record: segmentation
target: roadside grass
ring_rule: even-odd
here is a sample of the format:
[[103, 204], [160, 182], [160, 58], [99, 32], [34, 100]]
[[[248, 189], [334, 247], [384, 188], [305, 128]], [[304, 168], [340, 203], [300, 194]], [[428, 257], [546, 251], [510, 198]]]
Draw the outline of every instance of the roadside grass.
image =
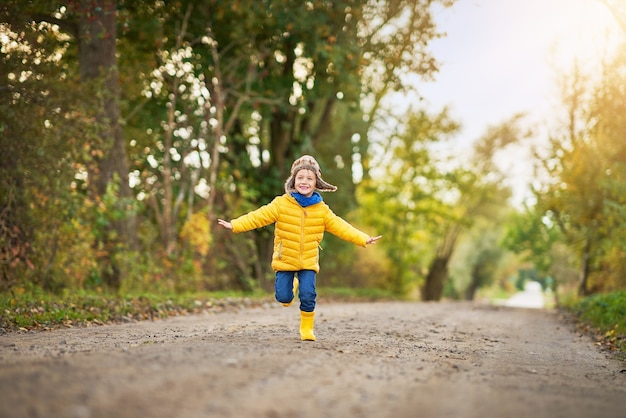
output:
[[593, 334], [596, 338], [596, 345], [600, 345], [610, 350], [617, 350], [626, 355], [626, 291], [620, 291], [611, 293], [594, 295], [580, 300], [574, 303], [569, 309], [575, 314], [579, 321], [579, 326], [583, 327], [583, 331]]
[[[110, 294], [94, 291], [84, 291], [59, 295], [35, 289], [14, 288], [9, 292], [0, 293], [0, 333], [33, 330], [46, 330], [65, 327], [86, 326], [149, 320], [206, 312], [216, 312], [258, 306], [268, 303], [274, 303], [273, 295], [262, 291], [250, 293], [236, 292], [205, 292], [181, 294]], [[570, 300], [565, 308], [576, 316], [581, 331], [595, 336], [597, 345], [613, 351], [619, 351], [626, 357], [626, 291], [595, 295], [581, 300]], [[333, 288], [318, 288], [319, 301], [368, 302], [402, 299], [389, 292], [377, 289]]]
[[219, 311], [247, 306], [259, 305], [268, 301], [268, 295], [264, 293], [218, 292], [206, 292], [190, 294], [155, 294], [121, 295], [82, 291], [77, 293], [58, 295], [36, 290], [26, 291], [20, 287], [10, 292], [0, 294], [0, 327], [5, 331], [43, 330], [66, 327], [84, 326], [158, 319], [208, 311]]
[[[0, 293], [0, 334], [6, 332], [36, 330], [46, 330], [79, 326], [88, 326], [158, 319], [204, 312], [216, 312], [258, 306], [268, 303], [275, 303], [273, 295], [262, 291], [250, 293], [236, 292], [204, 292], [180, 294], [172, 293], [150, 293], [119, 295], [92, 291], [58, 294], [48, 293], [36, 288], [25, 289], [18, 287], [8, 292]], [[321, 300], [365, 302], [398, 299], [388, 292], [376, 289], [318, 288]]]

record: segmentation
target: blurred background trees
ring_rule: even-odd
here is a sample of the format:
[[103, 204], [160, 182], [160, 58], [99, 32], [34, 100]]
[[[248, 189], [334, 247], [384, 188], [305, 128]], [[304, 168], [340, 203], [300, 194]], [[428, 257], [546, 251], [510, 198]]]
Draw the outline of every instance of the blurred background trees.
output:
[[536, 202], [514, 208], [501, 157], [512, 145], [525, 146], [530, 131], [520, 114], [488, 130], [463, 149], [454, 144], [461, 127], [445, 111], [411, 107], [399, 113], [385, 98], [414, 89], [406, 74], [430, 81], [439, 68], [427, 45], [440, 36], [432, 17], [434, 6], [452, 7], [453, 0], [321, 1], [173, 1], [84, 0], [63, 2], [7, 1], [0, 8], [0, 147], [0, 283], [2, 290], [35, 285], [51, 291], [90, 289], [117, 291], [272, 290], [274, 281], [270, 265], [272, 227], [239, 236], [214, 228], [216, 217], [233, 218], [266, 203], [282, 192], [292, 160], [304, 153], [315, 154], [328, 181], [339, 186], [339, 193], [323, 195], [334, 211], [366, 231], [385, 236], [377, 246], [362, 250], [328, 235], [322, 244], [320, 286], [380, 287], [399, 295], [434, 300], [446, 297], [473, 299], [486, 286], [507, 287], [530, 267], [540, 281], [577, 286], [584, 293], [624, 288], [624, 207], [625, 56], [606, 63], [603, 78], [593, 83], [573, 72], [564, 91], [564, 110], [568, 116], [561, 131], [551, 133], [550, 146], [537, 149]]

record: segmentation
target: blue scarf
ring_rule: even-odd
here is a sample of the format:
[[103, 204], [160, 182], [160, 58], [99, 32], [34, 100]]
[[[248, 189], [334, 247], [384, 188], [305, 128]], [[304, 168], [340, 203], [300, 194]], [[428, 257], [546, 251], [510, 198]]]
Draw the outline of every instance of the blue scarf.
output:
[[306, 207], [322, 202], [322, 198], [320, 194], [316, 191], [309, 197], [307, 197], [297, 192], [290, 192], [291, 196], [295, 198], [298, 203], [303, 207]]

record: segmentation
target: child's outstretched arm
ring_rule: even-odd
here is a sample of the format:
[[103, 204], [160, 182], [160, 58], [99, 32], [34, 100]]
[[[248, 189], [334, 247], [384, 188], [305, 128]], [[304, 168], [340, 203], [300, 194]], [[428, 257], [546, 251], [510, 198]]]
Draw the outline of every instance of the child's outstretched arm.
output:
[[231, 222], [226, 221], [221, 219], [218, 219], [218, 224], [224, 227], [224, 228], [232, 230], [232, 226]]
[[382, 235], [381, 235], [374, 237], [370, 237], [366, 240], [366, 244], [375, 244], [376, 242], [377, 241], [382, 238]]

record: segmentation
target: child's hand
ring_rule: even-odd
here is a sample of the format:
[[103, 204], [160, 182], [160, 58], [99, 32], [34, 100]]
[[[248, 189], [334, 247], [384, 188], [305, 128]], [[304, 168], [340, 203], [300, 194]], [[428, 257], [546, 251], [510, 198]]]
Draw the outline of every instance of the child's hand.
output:
[[218, 224], [224, 227], [224, 228], [232, 230], [232, 224], [230, 222], [220, 219], [218, 219]]
[[375, 244], [376, 242], [377, 241], [382, 238], [382, 235], [381, 235], [374, 237], [370, 237], [366, 240], [366, 244]]

